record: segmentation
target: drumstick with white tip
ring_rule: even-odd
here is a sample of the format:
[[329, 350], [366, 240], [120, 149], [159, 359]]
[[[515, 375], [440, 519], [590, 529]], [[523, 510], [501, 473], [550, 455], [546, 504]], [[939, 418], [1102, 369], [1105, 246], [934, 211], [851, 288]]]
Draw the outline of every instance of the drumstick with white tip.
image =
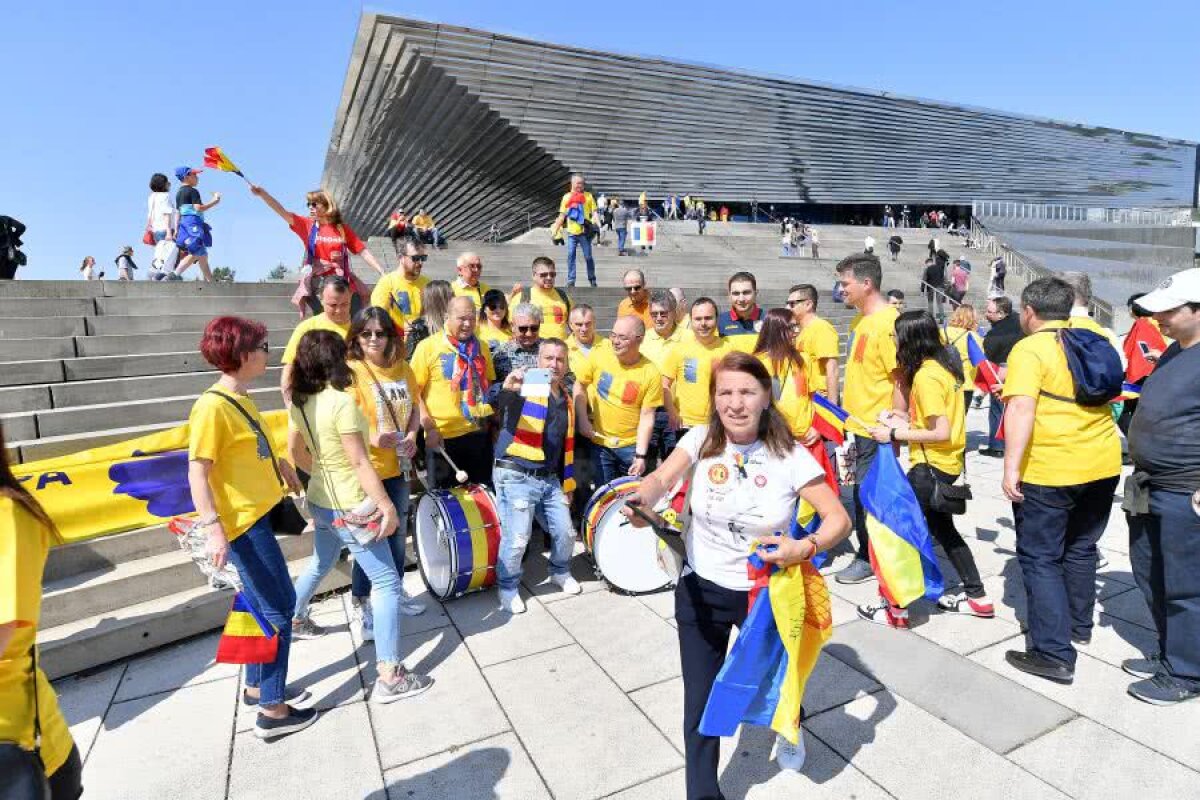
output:
[[454, 478], [457, 483], [466, 483], [469, 477], [467, 473], [459, 468], [444, 449], [445, 448], [438, 448], [437, 450], [455, 472]]

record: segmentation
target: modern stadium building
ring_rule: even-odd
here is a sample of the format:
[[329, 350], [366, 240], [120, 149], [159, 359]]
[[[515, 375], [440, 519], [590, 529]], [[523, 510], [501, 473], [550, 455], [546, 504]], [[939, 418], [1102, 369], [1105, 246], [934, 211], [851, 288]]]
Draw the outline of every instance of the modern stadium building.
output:
[[1025, 204], [1061, 208], [1064, 220], [1087, 215], [1086, 209], [1172, 209], [1182, 213], [1196, 206], [1200, 160], [1195, 142], [656, 58], [600, 52], [465, 28], [367, 13], [361, 19], [325, 163], [324, 185], [338, 197], [349, 220], [366, 232], [381, 233], [389, 213], [399, 205], [430, 210], [444, 233], [457, 238], [483, 238], [493, 226], [502, 238], [548, 222], [572, 172], [583, 172], [593, 189], [626, 198], [693, 195], [743, 213], [752, 206], [792, 211], [813, 220], [878, 219], [883, 205], [954, 209], [959, 218], [966, 207], [1019, 208]]

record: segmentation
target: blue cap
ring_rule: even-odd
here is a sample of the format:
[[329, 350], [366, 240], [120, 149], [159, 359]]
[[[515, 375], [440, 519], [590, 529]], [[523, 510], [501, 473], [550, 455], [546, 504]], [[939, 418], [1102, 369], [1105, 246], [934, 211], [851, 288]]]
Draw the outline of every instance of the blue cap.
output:
[[180, 166], [175, 171], [175, 176], [178, 181], [183, 181], [189, 174], [197, 174], [204, 170], [200, 169], [195, 169], [188, 166]]

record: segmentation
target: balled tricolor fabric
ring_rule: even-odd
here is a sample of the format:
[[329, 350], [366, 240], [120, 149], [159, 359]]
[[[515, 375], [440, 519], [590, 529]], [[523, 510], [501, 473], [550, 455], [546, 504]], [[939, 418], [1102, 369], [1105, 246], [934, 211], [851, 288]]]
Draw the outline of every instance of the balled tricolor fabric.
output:
[[987, 358], [977, 338], [974, 333], [968, 333], [967, 344], [967, 351], [969, 360], [976, 369], [975, 384], [982, 392], [990, 394], [1000, 382], [997, 366]]
[[256, 610], [247, 596], [240, 590], [235, 596], [231, 610], [219, 640], [215, 659], [218, 663], [241, 664], [265, 664], [275, 661], [278, 649], [278, 637], [276, 628]]

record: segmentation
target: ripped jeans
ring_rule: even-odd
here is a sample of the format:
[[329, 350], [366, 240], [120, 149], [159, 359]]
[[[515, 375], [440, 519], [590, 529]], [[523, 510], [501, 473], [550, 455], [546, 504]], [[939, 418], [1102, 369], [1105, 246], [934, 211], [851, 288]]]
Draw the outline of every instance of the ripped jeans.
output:
[[568, 504], [557, 475], [541, 477], [497, 466], [493, 473], [502, 532], [497, 564], [497, 579], [501, 590], [509, 591], [517, 589], [522, 575], [522, 559], [529, 541], [535, 514], [552, 538], [549, 572], [551, 576], [568, 574], [575, 538]]

